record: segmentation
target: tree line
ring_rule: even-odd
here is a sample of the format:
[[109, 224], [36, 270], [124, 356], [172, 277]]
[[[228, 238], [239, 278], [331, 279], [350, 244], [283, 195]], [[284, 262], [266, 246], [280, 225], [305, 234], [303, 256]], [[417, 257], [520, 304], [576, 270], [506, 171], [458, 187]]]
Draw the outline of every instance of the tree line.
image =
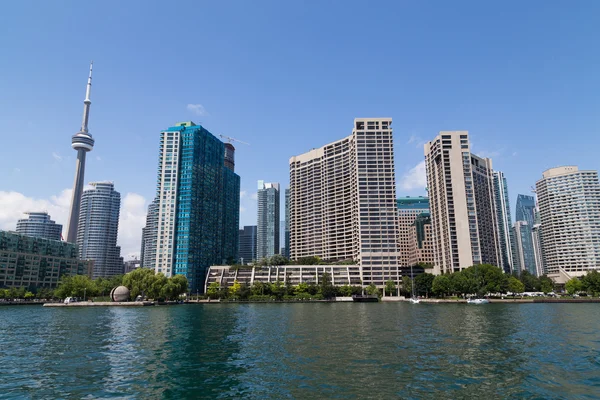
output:
[[583, 292], [592, 296], [596, 296], [600, 295], [600, 273], [595, 270], [587, 272], [587, 274], [579, 278], [577, 277], [573, 278], [566, 282], [565, 287], [567, 293], [571, 295], [581, 293]]

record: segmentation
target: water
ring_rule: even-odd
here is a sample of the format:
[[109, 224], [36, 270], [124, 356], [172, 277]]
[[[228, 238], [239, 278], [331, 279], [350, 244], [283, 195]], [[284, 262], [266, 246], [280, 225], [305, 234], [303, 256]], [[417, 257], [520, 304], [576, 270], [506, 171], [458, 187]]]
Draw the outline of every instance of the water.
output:
[[476, 306], [460, 304], [414, 305], [393, 303], [355, 304], [322, 304], [185, 305], [166, 307], [114, 308], [44, 308], [37, 306], [0, 307], [0, 398], [101, 398], [182, 399], [186, 398], [303, 399], [339, 398], [343, 399], [508, 398], [555, 399], [600, 399], [600, 304], [495, 304]]

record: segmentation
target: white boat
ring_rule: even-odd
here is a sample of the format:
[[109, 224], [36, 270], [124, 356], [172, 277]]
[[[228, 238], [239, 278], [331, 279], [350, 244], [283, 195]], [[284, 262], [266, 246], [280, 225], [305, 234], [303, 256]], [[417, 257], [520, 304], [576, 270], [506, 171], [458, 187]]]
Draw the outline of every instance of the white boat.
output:
[[488, 299], [480, 298], [471, 298], [467, 299], [467, 301], [468, 304], [477, 304], [475, 305], [481, 304], [485, 304], [489, 303], [489, 301]]
[[417, 299], [419, 298], [415, 296], [414, 283], [414, 278], [412, 264], [411, 267], [411, 279], [412, 277], [411, 288], [412, 296], [409, 301], [410, 301], [411, 304], [418, 304], [420, 303], [420, 299]]
[[419, 299], [415, 297], [411, 297], [413, 298], [409, 298], [411, 299], [409, 300], [411, 304], [418, 304], [420, 303], [420, 299]]

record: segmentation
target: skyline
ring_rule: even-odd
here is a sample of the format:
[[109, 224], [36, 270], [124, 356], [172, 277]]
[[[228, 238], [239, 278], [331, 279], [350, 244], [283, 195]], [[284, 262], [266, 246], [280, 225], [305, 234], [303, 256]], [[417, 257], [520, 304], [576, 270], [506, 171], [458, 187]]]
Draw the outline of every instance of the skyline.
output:
[[[600, 169], [592, 149], [600, 123], [598, 115], [600, 79], [594, 72], [600, 64], [599, 56], [591, 51], [600, 29], [593, 25], [599, 4], [561, 6], [558, 2], [544, 3], [543, 9], [531, 4], [508, 3], [502, 7], [465, 2], [455, 5], [378, 4], [366, 10], [358, 3], [330, 3], [312, 7], [264, 2], [261, 8], [238, 2], [235, 7], [181, 3], [177, 10], [160, 5], [122, 9], [95, 4], [74, 4], [68, 12], [43, 3], [33, 11], [23, 4], [9, 4], [0, 42], [13, 58], [0, 67], [0, 74], [11, 78], [0, 84], [0, 114], [5, 140], [0, 152], [0, 166], [6, 173], [0, 187], [0, 228], [13, 230], [23, 211], [46, 211], [66, 229], [75, 158], [69, 140], [81, 120], [81, 94], [89, 59], [95, 59], [94, 113], [89, 126], [97, 142], [87, 162], [85, 183], [110, 179], [123, 194], [119, 238], [125, 260], [131, 254], [138, 254], [147, 205], [154, 198], [156, 153], [161, 129], [177, 121], [194, 120], [213, 132], [249, 142], [250, 146], [236, 145], [236, 164], [242, 180], [240, 226], [256, 224], [255, 181], [280, 182], [283, 189], [289, 187], [289, 158], [347, 136], [353, 118], [390, 117], [394, 120], [397, 196], [425, 195], [423, 144], [444, 130], [468, 130], [474, 154], [493, 158], [493, 167], [506, 175], [513, 213], [518, 194], [532, 195], [531, 189], [547, 168], [574, 164], [587, 171]], [[202, 13], [204, 29], [185, 35], [151, 30], [150, 26], [185, 13]], [[89, 16], [88, 35], [73, 35], [71, 20]], [[360, 14], [362, 18], [380, 21], [381, 25], [366, 30], [348, 23]], [[164, 58], [185, 52], [184, 63], [161, 63]], [[22, 30], [24, 22], [37, 29]], [[30, 112], [34, 95], [36, 112]]]

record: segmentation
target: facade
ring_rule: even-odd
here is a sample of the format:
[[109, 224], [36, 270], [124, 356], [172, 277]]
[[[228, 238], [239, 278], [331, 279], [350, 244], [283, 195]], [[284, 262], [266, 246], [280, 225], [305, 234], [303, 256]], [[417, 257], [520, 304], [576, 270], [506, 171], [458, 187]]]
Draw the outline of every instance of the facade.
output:
[[442, 131], [436, 138], [424, 145], [434, 245], [434, 274], [455, 272], [476, 264], [484, 263], [500, 266], [500, 247], [497, 230], [496, 211], [494, 196], [491, 159], [478, 157], [470, 152], [470, 145], [467, 131]]
[[229, 266], [211, 266], [206, 276], [204, 287], [205, 292], [210, 284], [216, 282], [223, 287], [232, 287], [235, 281], [251, 285], [256, 282], [269, 283], [273, 283], [279, 281], [283, 283], [289, 282], [293, 285], [297, 285], [301, 283], [311, 283], [318, 284], [324, 273], [330, 274], [332, 285], [360, 285], [361, 281], [360, 276], [361, 274], [359, 265], [288, 265], [284, 266], [240, 268], [232, 268]]
[[81, 261], [78, 256], [78, 249], [77, 244], [36, 237], [32, 237], [10, 232], [0, 231], [0, 287], [23, 287], [31, 289], [42, 288], [55, 288], [63, 275], [87, 275], [91, 277], [93, 261]]
[[[156, 255], [154, 267], [156, 272], [161, 272], [168, 277], [178, 274], [186, 276], [191, 291], [202, 290], [208, 266], [216, 264], [235, 261], [238, 251], [240, 177], [234, 172], [234, 147], [229, 143], [223, 143], [203, 127], [190, 121], [179, 123], [161, 132], [157, 184], [157, 219], [156, 242], [153, 251]], [[145, 253], [151, 250], [146, 246]]]
[[541, 235], [541, 224], [535, 224], [532, 228], [532, 242], [534, 254], [536, 270], [536, 275], [541, 276], [546, 274], [545, 260], [543, 251], [543, 247]]
[[519, 194], [517, 198], [516, 207], [516, 221], [526, 221], [529, 226], [533, 226], [536, 222], [536, 206], [535, 197], [527, 195]]
[[133, 271], [134, 270], [141, 267], [141, 260], [135, 259], [133, 260], [125, 261], [124, 264], [124, 269], [123, 273], [126, 274]]
[[244, 226], [242, 230], [240, 228], [238, 237], [239, 237], [238, 255], [237, 260], [242, 264], [247, 264], [257, 260], [257, 226]]
[[420, 214], [429, 212], [429, 199], [426, 197], [403, 197], [396, 200], [398, 215], [399, 234], [398, 245], [398, 256], [400, 266], [411, 266], [411, 259], [416, 251], [414, 247], [416, 240], [413, 233], [415, 220]]
[[140, 256], [141, 266], [145, 268], [155, 269], [156, 263], [156, 245], [158, 230], [158, 202], [155, 198], [148, 206], [146, 220], [146, 225], [142, 230], [142, 242]]
[[527, 271], [532, 274], [538, 276], [538, 269], [536, 264], [536, 260], [532, 229], [526, 221], [516, 221], [513, 227], [515, 242], [515, 271]]
[[78, 227], [82, 195], [84, 184], [84, 179], [86, 156], [87, 152], [92, 150], [95, 142], [88, 130], [89, 115], [91, 102], [90, 98], [92, 77], [92, 65], [90, 65], [89, 75], [87, 84], [86, 95], [84, 102], [84, 108], [83, 119], [80, 131], [72, 136], [72, 148], [77, 151], [77, 156], [75, 176], [68, 222], [67, 242], [75, 243], [79, 232]]
[[371, 283], [382, 286], [387, 279], [398, 280], [398, 252], [397, 247], [398, 235], [393, 144], [391, 118], [354, 119], [354, 128], [350, 136], [290, 159], [290, 193], [289, 198], [290, 258], [295, 260], [308, 256], [317, 256], [326, 261], [354, 260], [360, 266], [362, 282], [367, 285]]
[[409, 266], [415, 266], [421, 264], [427, 264], [433, 267], [434, 263], [433, 240], [432, 234], [431, 217], [429, 211], [417, 215], [411, 228], [409, 237], [411, 245], [410, 246], [410, 254], [408, 262]]
[[284, 243], [285, 249], [284, 256], [289, 259], [290, 257], [290, 226], [289, 224], [290, 220], [289, 197], [290, 192], [289, 189], [285, 189], [285, 213], [284, 236]]
[[16, 233], [32, 237], [37, 237], [52, 240], [60, 241], [62, 236], [62, 225], [55, 223], [51, 218], [47, 212], [25, 212], [29, 217], [26, 219], [22, 219], [18, 220], [16, 228]]
[[585, 275], [589, 270], [600, 269], [600, 187], [597, 171], [581, 171], [575, 166], [564, 166], [550, 169], [544, 172], [542, 178], [536, 184], [541, 222], [541, 237], [546, 271], [549, 277], [560, 283], [564, 283], [570, 278]]
[[512, 273], [513, 255], [513, 239], [512, 220], [511, 215], [507, 182], [503, 172], [494, 170], [493, 174], [494, 196], [496, 211], [496, 217], [498, 225], [498, 233], [500, 249], [500, 265], [507, 274]]
[[258, 180], [257, 205], [257, 261], [280, 253], [280, 187], [279, 183], [268, 183]]
[[114, 183], [105, 181], [89, 183], [93, 188], [83, 192], [78, 228], [77, 243], [79, 247], [79, 253], [81, 260], [94, 260], [93, 278], [119, 275], [123, 273], [123, 259], [120, 254], [120, 249], [117, 245], [117, 241], [120, 206], [120, 193], [114, 190]]

